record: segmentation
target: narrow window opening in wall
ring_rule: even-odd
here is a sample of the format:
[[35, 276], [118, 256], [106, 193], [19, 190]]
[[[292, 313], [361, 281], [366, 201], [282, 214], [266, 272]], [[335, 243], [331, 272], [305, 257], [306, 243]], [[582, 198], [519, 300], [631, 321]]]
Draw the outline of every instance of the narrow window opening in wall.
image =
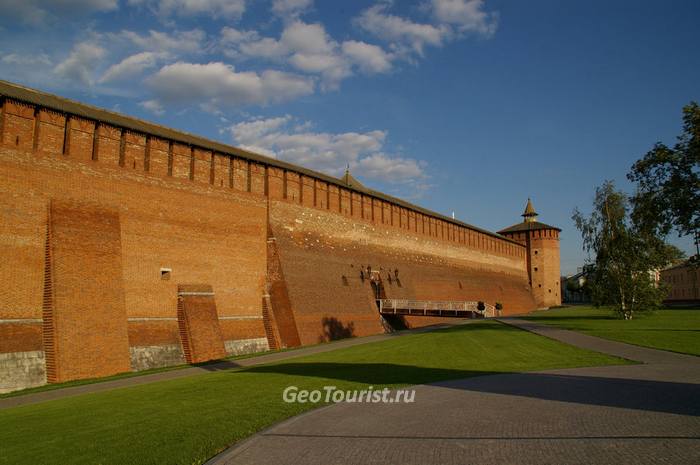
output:
[[20, 139], [19, 136], [16, 136], [16, 137], [15, 143], [18, 147]]
[[540, 288], [543, 286], [540, 284], [537, 286]]
[[538, 271], [538, 267], [534, 267], [534, 271], [537, 272]]
[[536, 250], [534, 251], [535, 255], [538, 255], [538, 250]]
[[344, 286], [349, 286], [349, 282], [347, 277], [344, 274], [342, 277], [342, 282]]
[[161, 268], [160, 270], [160, 274], [161, 280], [170, 280], [172, 271], [172, 269], [168, 268]]
[[548, 289], [548, 292], [550, 293], [553, 291], [550, 289]]

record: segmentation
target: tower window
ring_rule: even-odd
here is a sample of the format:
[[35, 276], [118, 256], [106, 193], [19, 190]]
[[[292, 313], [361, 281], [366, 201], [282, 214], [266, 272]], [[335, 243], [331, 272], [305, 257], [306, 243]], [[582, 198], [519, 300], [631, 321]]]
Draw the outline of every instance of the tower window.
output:
[[161, 280], [170, 280], [172, 269], [168, 268], [161, 268], [160, 271]]
[[534, 271], [538, 271], [538, 267], [534, 267]]

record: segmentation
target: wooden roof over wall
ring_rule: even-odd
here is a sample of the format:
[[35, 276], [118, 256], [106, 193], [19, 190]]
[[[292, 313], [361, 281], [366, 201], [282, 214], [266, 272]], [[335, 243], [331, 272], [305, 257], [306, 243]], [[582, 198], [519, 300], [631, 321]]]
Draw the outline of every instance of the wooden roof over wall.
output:
[[309, 169], [205, 138], [111, 111], [26, 87], [6, 81], [0, 80], [0, 96], [95, 121], [137, 132], [161, 138], [226, 155], [233, 156], [305, 175], [353, 191], [368, 195], [440, 220], [463, 227], [521, 246], [521, 244], [501, 235], [426, 209], [403, 200], [365, 187], [360, 184], [349, 186], [340, 179]]

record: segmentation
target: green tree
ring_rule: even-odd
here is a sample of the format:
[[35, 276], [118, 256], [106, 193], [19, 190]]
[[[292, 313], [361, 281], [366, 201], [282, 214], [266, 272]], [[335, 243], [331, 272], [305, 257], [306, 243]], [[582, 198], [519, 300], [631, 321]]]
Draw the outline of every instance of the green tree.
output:
[[592, 214], [586, 218], [578, 209], [574, 210], [573, 219], [582, 236], [584, 249], [590, 254], [595, 256], [595, 266], [591, 267], [591, 272], [587, 283], [593, 303], [597, 306], [609, 306], [626, 319], [631, 319], [635, 313], [656, 309], [667, 294], [667, 289], [656, 282], [656, 271], [665, 266], [681, 253], [678, 249], [667, 244], [659, 235], [640, 228], [630, 217], [630, 201], [624, 193], [617, 190], [611, 181], [607, 181], [596, 190]]
[[635, 162], [627, 178], [637, 183], [637, 191], [632, 200], [633, 207], [632, 218], [641, 229], [651, 231], [657, 235], [664, 236], [674, 229], [681, 235], [694, 234], [697, 241], [700, 230], [700, 107], [695, 101], [683, 107], [683, 128], [676, 144], [671, 148], [659, 142], [641, 159]]

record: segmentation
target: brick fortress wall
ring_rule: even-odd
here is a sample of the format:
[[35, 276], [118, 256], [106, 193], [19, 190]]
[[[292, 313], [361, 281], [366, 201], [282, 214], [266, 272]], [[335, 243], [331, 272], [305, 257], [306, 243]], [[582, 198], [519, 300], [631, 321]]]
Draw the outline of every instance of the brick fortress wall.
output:
[[[92, 119], [4, 97], [0, 117], [0, 251], [7, 259], [0, 262], [0, 276], [6, 284], [0, 294], [0, 391], [46, 382], [46, 349], [51, 350], [51, 337], [74, 337], [60, 324], [47, 326], [46, 320], [62, 307], [46, 303], [52, 283], [70, 282], [75, 296], [96, 290], [82, 284], [92, 276], [70, 276], [47, 253], [49, 213], [52, 200], [94, 205], [117, 215], [121, 245], [116, 262], [107, 260], [85, 269], [99, 276], [101, 266], [120, 262], [131, 370], [186, 362], [178, 321], [178, 285], [211, 286], [224, 345], [228, 354], [262, 350], [270, 346], [306, 344], [348, 335], [364, 335], [383, 331], [369, 283], [359, 279], [359, 266], [399, 270], [399, 281], [385, 284], [388, 297], [443, 300], [448, 299], [502, 301], [506, 312], [526, 312], [534, 307], [527, 281], [524, 246], [370, 192], [351, 189], [326, 177], [269, 160], [269, 164], [236, 149], [225, 152]], [[111, 368], [70, 373], [57, 380], [96, 376], [123, 370], [125, 359], [116, 348], [105, 348], [115, 357]], [[99, 324], [100, 318], [117, 318], [116, 313], [85, 320], [65, 312], [67, 324], [80, 326], [89, 320], [94, 331], [109, 330], [117, 342], [119, 324]], [[263, 296], [270, 294], [268, 311], [274, 330], [263, 322]], [[87, 214], [92, 207], [77, 208], [75, 215]], [[104, 275], [116, 276], [111, 268]]]

